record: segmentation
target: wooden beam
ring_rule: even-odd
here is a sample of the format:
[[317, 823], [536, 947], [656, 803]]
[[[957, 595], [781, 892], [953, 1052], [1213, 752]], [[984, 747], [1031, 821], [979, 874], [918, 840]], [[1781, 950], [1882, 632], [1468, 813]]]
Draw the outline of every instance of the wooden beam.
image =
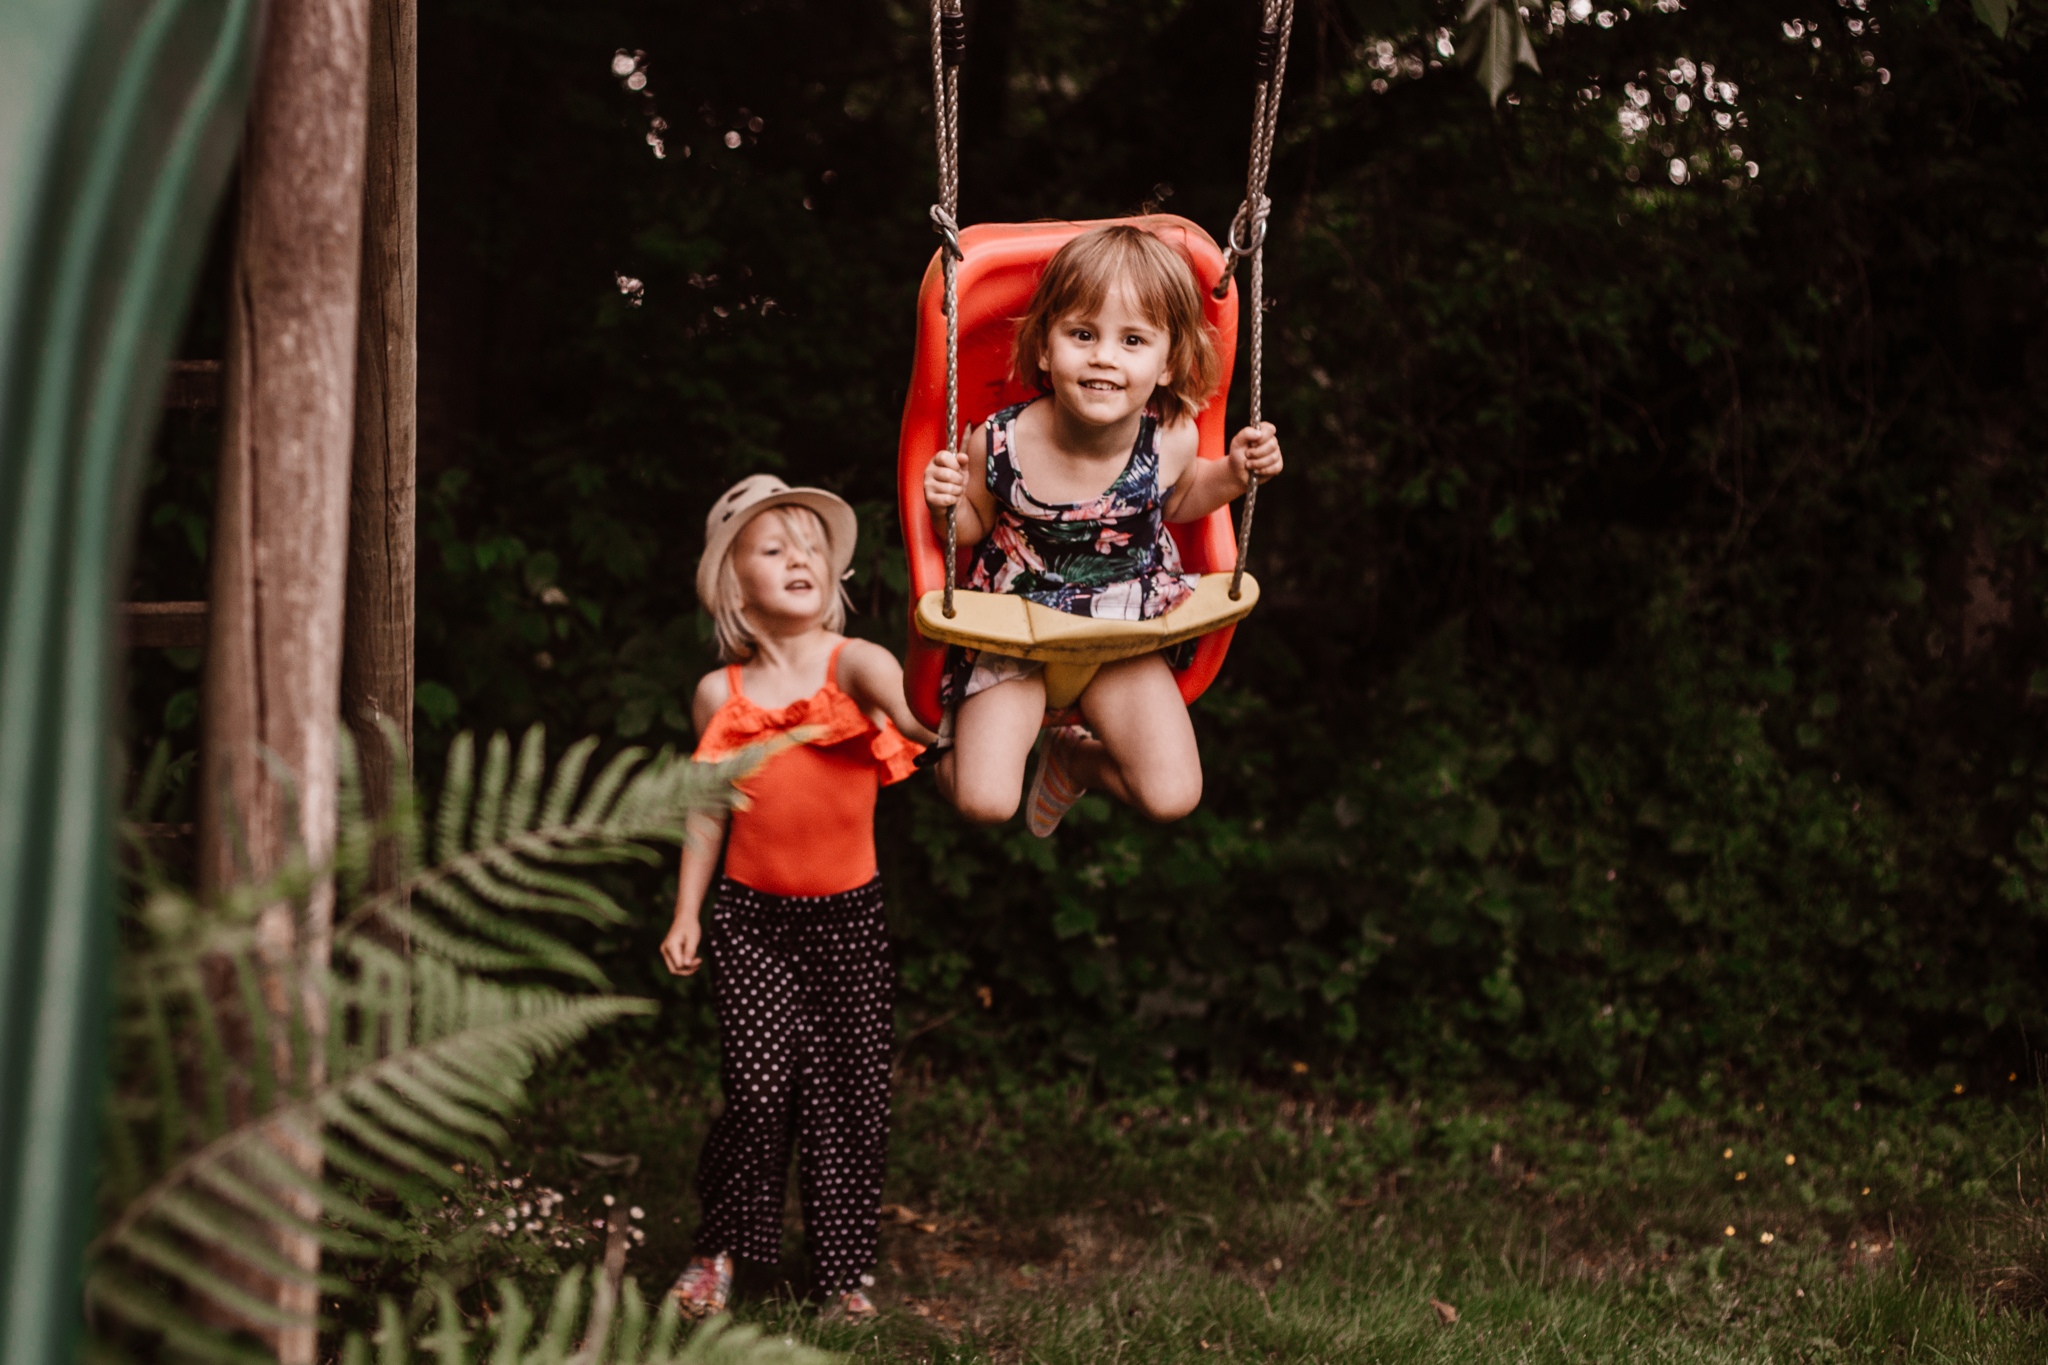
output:
[[168, 409], [195, 410], [215, 410], [220, 407], [222, 362], [215, 360], [176, 360], [171, 363], [164, 396], [164, 406]]
[[166, 601], [162, 602], [128, 602], [121, 605], [123, 645], [127, 648], [204, 648], [209, 604], [203, 601]]
[[[415, 612], [417, 250], [416, 0], [371, 0], [361, 296], [358, 338], [341, 702], [361, 763], [367, 808], [373, 816], [387, 811], [392, 783], [409, 775], [395, 765], [382, 727], [395, 726], [409, 755], [412, 742]], [[381, 889], [396, 884], [396, 846], [385, 846], [377, 857], [372, 883]]]
[[[369, 0], [270, 0], [242, 158], [237, 250], [232, 273], [205, 682], [198, 869], [202, 887], [216, 892], [252, 874], [260, 881], [281, 868], [293, 843], [302, 843], [316, 865], [332, 852], [336, 835], [337, 732], [360, 269]], [[288, 1049], [294, 1030], [282, 1026], [297, 1005], [311, 1034], [300, 1072], [315, 1083], [324, 1075], [326, 1006], [287, 964], [319, 971], [330, 957], [332, 884], [313, 889], [304, 908], [281, 902], [261, 912], [255, 929], [260, 949], [279, 969], [263, 982], [275, 1040]], [[245, 1288], [310, 1323], [319, 1308], [317, 1289], [243, 1269], [232, 1277]], [[277, 1148], [311, 1175], [322, 1168], [318, 1132], [279, 1124], [270, 1133]], [[316, 1335], [310, 1326], [262, 1332], [282, 1363], [313, 1365]], [[273, 1231], [276, 1251], [298, 1267], [318, 1267], [319, 1243], [282, 1226]], [[306, 1220], [318, 1221], [321, 1206], [294, 1188], [271, 1193]]]

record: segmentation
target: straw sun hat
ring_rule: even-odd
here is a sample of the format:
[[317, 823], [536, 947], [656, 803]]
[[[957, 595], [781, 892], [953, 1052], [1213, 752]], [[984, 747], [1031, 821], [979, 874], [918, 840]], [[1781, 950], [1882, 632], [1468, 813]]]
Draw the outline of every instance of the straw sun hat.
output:
[[734, 541], [746, 524], [759, 514], [774, 507], [792, 505], [808, 507], [820, 515], [828, 535], [832, 579], [835, 584], [848, 573], [857, 537], [857, 518], [851, 506], [841, 498], [820, 488], [792, 488], [771, 474], [756, 474], [740, 481], [717, 500], [707, 518], [705, 548], [696, 573], [696, 591], [707, 607], [715, 602], [718, 573]]

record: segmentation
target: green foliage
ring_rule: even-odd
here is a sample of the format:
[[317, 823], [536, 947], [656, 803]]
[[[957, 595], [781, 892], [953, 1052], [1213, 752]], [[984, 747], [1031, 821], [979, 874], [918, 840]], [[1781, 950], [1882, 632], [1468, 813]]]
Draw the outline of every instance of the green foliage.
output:
[[1510, 0], [1470, 0], [1463, 18], [1467, 36], [1456, 55], [1461, 64], [1474, 64], [1475, 75], [1488, 94], [1490, 103], [1496, 103], [1512, 82], [1517, 64], [1540, 74], [1540, 67], [1528, 34], [1521, 7]]
[[601, 1279], [586, 1305], [582, 1273], [574, 1270], [559, 1281], [547, 1313], [538, 1319], [514, 1282], [501, 1282], [496, 1311], [482, 1330], [473, 1332], [450, 1294], [438, 1295], [431, 1332], [415, 1333], [389, 1299], [381, 1304], [382, 1322], [373, 1338], [350, 1333], [340, 1355], [341, 1365], [406, 1365], [430, 1359], [441, 1365], [515, 1361], [522, 1365], [825, 1365], [837, 1358], [790, 1340], [767, 1338], [757, 1326], [736, 1326], [728, 1318], [715, 1318], [686, 1336], [673, 1299], [665, 1296], [652, 1321], [636, 1283], [628, 1278], [616, 1293]]
[[[2044, 394], [2032, 358], [2048, 328], [2037, 272], [2045, 123], [2025, 98], [2043, 57], [1950, 9], [1900, 2], [1810, 19], [1761, 0], [1532, 22], [1546, 72], [1487, 109], [1434, 45], [1465, 7], [1365, 1], [1302, 21], [1276, 178], [1268, 394], [1292, 463], [1261, 511], [1256, 561], [1268, 594], [1198, 716], [1209, 790], [1194, 818], [1153, 830], [1091, 797], [1052, 843], [967, 828], [918, 784], [885, 799], [881, 832], [915, 1022], [955, 1016], [918, 1045], [1145, 1081], [1171, 1071], [1335, 1065], [1396, 1082], [1499, 1076], [1569, 1089], [1894, 1088], [1925, 1069], [2003, 1075], [2039, 1011], [2042, 708], [2025, 688], [2040, 659]], [[556, 178], [537, 216], [451, 164], [438, 202], [495, 224], [467, 260], [513, 314], [551, 320], [518, 347], [476, 349], [476, 389], [522, 398], [473, 416], [480, 446], [442, 484], [424, 620], [462, 624], [423, 642], [423, 673], [449, 679], [474, 717], [574, 716], [625, 736], [686, 736], [689, 689], [714, 662], [688, 586], [702, 510], [726, 481], [759, 466], [840, 490], [869, 511], [854, 593], [871, 637], [893, 640], [902, 610], [886, 511], [912, 289], [931, 250], [916, 16], [847, 5], [812, 30], [770, 8], [677, 14], [619, 3], [602, 23], [517, 7], [476, 18], [477, 87], [531, 91], [496, 142]], [[1096, 216], [1154, 201], [1220, 225], [1240, 192], [1247, 8], [1048, 5], [979, 7], [963, 119], [968, 217]], [[652, 106], [606, 76], [598, 29], [647, 50]], [[624, 977], [652, 958], [648, 941], [608, 936], [598, 958]], [[653, 107], [675, 124], [659, 162], [638, 134]], [[611, 291], [613, 266], [647, 284], [637, 308]]]
[[[690, 813], [719, 805], [756, 755], [713, 766], [626, 749], [591, 777], [592, 741], [573, 746], [549, 773], [540, 728], [526, 734], [515, 765], [506, 736], [493, 736], [479, 773], [467, 735], [453, 743], [436, 823], [435, 863], [423, 867], [413, 801], [403, 792], [387, 820], [366, 820], [345, 735], [340, 839], [332, 862], [317, 866], [299, 849], [273, 879], [205, 901], [150, 876], [120, 964], [115, 1080], [110, 1101], [101, 1230], [92, 1245], [87, 1299], [104, 1325], [104, 1348], [136, 1333], [185, 1358], [257, 1358], [220, 1321], [279, 1331], [304, 1325], [317, 1296], [346, 1293], [347, 1281], [310, 1265], [299, 1249], [316, 1247], [322, 1258], [462, 1257], [464, 1236], [435, 1243], [425, 1218], [469, 1163], [490, 1164], [534, 1065], [608, 1023], [652, 1009], [644, 999], [561, 991], [548, 978], [605, 983], [594, 963], [529, 922], [547, 914], [608, 922], [624, 912], [581, 878], [592, 865], [654, 857], [650, 844], [682, 842]], [[673, 1326], [639, 1354], [645, 1313], [629, 1300], [617, 1359], [672, 1360]], [[380, 845], [396, 849], [396, 889], [372, 894], [365, 881]], [[550, 1329], [567, 1333], [581, 1314], [575, 1283], [564, 1281]], [[592, 1333], [602, 1340], [613, 1305], [605, 1292], [595, 1302]], [[298, 1286], [308, 1307], [297, 1311], [275, 1293], [274, 1285]], [[322, 931], [334, 887], [342, 910], [330, 935]], [[161, 787], [161, 762], [142, 785], [145, 802]], [[388, 1331], [384, 1359], [411, 1357]]]
[[[916, 1222], [884, 1220], [876, 1292], [883, 1318], [870, 1329], [821, 1324], [786, 1298], [747, 1303], [748, 1319], [867, 1361], [1418, 1361], [1972, 1361], [2030, 1365], [2048, 1350], [2048, 1218], [2029, 1193], [2048, 1173], [2043, 1094], [2029, 1075], [1963, 1093], [1924, 1084], [1899, 1104], [1664, 1104], [1634, 1115], [1614, 1099], [1578, 1106], [1540, 1095], [1493, 1102], [1446, 1095], [1362, 1099], [1342, 1080], [1308, 1075], [1286, 1090], [1237, 1082], [1184, 1083], [1117, 1098], [1083, 1082], [907, 1081], [896, 1089], [886, 1200], [915, 1211]], [[702, 1109], [692, 1087], [624, 1052], [610, 1062], [550, 1071], [521, 1130], [533, 1147], [559, 1153], [588, 1143], [599, 1120], [609, 1149], [648, 1156], [631, 1197], [683, 1218], [649, 1223], [683, 1256]], [[1459, 1322], [1446, 1329], [1429, 1299], [1455, 1305]], [[653, 1074], [664, 1093], [632, 1103]]]
[[[754, 755], [734, 765], [693, 765], [664, 750], [650, 761], [643, 749], [619, 751], [586, 785], [587, 767], [600, 742], [592, 737], [572, 746], [557, 762], [549, 783], [543, 728], [530, 727], [514, 760], [510, 742], [502, 732], [489, 741], [479, 773], [472, 739], [463, 733], [450, 744], [434, 831], [433, 866], [404, 875], [391, 890], [364, 898], [347, 925], [373, 922], [444, 961], [482, 971], [540, 970], [568, 974], [602, 985], [604, 974], [585, 955], [528, 922], [527, 916], [568, 916], [594, 925], [613, 926], [627, 922], [629, 914], [583, 870], [608, 864], [661, 862], [650, 843], [679, 846], [687, 839], [686, 817], [725, 789], [728, 776], [758, 761]], [[344, 847], [344, 860], [364, 860], [379, 838], [398, 837], [408, 870], [417, 862], [410, 822], [401, 821], [394, 836], [357, 821]], [[438, 914], [412, 904], [427, 901]]]
[[[917, 780], [883, 795], [880, 847], [918, 1054], [1094, 1074], [1123, 1086], [1231, 1068], [1285, 1078], [1296, 1060], [1391, 1086], [1498, 1082], [1656, 1103], [1666, 1090], [1885, 1094], [1919, 1076], [2004, 1077], [2042, 1029], [2048, 765], [2048, 309], [2039, 246], [2048, 222], [2048, 69], [2037, 4], [2018, 6], [2002, 41], [1964, 5], [1892, 0], [1804, 9], [1774, 0], [1529, 7], [1528, 38], [1542, 65], [1488, 106], [1445, 48], [1469, 0], [1347, 0], [1300, 10], [1274, 176], [1266, 398], [1291, 467], [1262, 497], [1254, 562], [1267, 594], [1197, 716], [1208, 790], [1194, 818], [1156, 830], [1091, 796], [1052, 842], [966, 827]], [[844, 493], [861, 511], [854, 630], [899, 646], [905, 621], [893, 460], [916, 286], [933, 250], [925, 18], [913, 5], [444, 3], [423, 12], [421, 678], [423, 745], [442, 752], [450, 725], [568, 727], [638, 744], [688, 743], [690, 693], [715, 654], [690, 587], [704, 510], [730, 481], [759, 469]], [[1220, 231], [1242, 195], [1255, 5], [1228, 0], [970, 2], [962, 212], [970, 222], [1172, 209]], [[667, 1057], [704, 1035], [704, 992], [659, 977], [652, 933], [554, 916], [557, 938], [665, 1012], [618, 1035]], [[136, 725], [149, 737], [190, 676], [152, 659]], [[619, 906], [666, 902], [663, 874], [619, 866], [597, 880]], [[148, 541], [152, 566], [191, 557], [170, 521]], [[619, 47], [647, 53], [640, 92], [609, 74]]]
[[2006, 36], [2011, 23], [2017, 13], [2019, 0], [1971, 0], [1974, 14], [2001, 39]]

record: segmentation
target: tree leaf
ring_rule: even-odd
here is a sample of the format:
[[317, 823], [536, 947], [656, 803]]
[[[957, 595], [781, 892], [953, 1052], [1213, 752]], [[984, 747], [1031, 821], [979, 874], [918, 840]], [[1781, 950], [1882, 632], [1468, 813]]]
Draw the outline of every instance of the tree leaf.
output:
[[1972, 8], [1977, 17], [2001, 39], [2006, 37], [2011, 23], [2016, 14], [2018, 0], [1972, 0]]
[[1496, 104], [1512, 83], [1517, 62], [1541, 73], [1536, 56], [1518, 7], [1510, 0], [1471, 0], [1463, 16], [1467, 35], [1454, 56], [1460, 64], [1475, 64], [1475, 76], [1488, 93], [1490, 102]]

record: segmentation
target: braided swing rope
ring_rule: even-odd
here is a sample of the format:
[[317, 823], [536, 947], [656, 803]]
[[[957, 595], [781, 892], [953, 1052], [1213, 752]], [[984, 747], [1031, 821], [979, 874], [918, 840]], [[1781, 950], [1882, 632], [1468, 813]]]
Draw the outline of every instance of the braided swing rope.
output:
[[[960, 0], [931, 0], [931, 43], [939, 201], [929, 209], [934, 228], [944, 239], [942, 254], [945, 314], [947, 319], [946, 372], [946, 433], [949, 449], [960, 446], [958, 415], [958, 321], [957, 266], [963, 255], [958, 227], [959, 67], [965, 52], [965, 22]], [[957, 569], [957, 502], [946, 509], [943, 616], [953, 619]]]
[[[1213, 293], [1218, 300], [1226, 296], [1238, 262], [1249, 255], [1252, 263], [1250, 286], [1251, 332], [1249, 346], [1249, 421], [1254, 429], [1261, 423], [1262, 405], [1264, 284], [1263, 247], [1271, 205], [1265, 190], [1270, 169], [1294, 10], [1294, 0], [1265, 0], [1263, 24], [1257, 45], [1255, 94], [1246, 196], [1230, 226], [1223, 270]], [[1260, 481], [1252, 475], [1246, 490], [1229, 598], [1240, 600]]]

